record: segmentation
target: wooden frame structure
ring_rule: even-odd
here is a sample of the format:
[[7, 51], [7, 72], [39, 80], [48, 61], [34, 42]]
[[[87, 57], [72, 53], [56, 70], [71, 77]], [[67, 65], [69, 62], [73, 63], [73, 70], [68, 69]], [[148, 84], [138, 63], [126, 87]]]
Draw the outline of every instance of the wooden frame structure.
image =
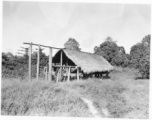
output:
[[[71, 71], [72, 68], [76, 68], [77, 69], [77, 73], [76, 74], [78, 75], [76, 75], [78, 82], [79, 80], [79, 67], [78, 66], [74, 66], [66, 65], [67, 66], [59, 65], [52, 65], [52, 67], [60, 68], [59, 71], [60, 76], [61, 78], [61, 74], [60, 74], [63, 68], [68, 68], [68, 71], [66, 75], [68, 78], [67, 79], [68, 83], [70, 81]], [[59, 82], [59, 76], [57, 74], [57, 82]]]
[[52, 81], [52, 49], [62, 49], [64, 48], [59, 48], [48, 46], [37, 44], [35, 44], [31, 42], [32, 43], [22, 43], [24, 44], [28, 44], [29, 46], [29, 81], [31, 81], [31, 57], [32, 49], [32, 45], [38, 46], [38, 53], [37, 68], [37, 82], [39, 78], [39, 56], [40, 58], [39, 54], [40, 46], [44, 47], [49, 48], [49, 81]]
[[[31, 42], [32, 43], [24, 43], [26, 42], [22, 43], [25, 44], [29, 45], [29, 81], [33, 80], [32, 79], [31, 74], [31, 57], [32, 49], [32, 45], [37, 46], [38, 46], [38, 50], [37, 55], [38, 56], [37, 59], [37, 70], [36, 79], [38, 82], [39, 78], [39, 68], [40, 54], [39, 56], [40, 52], [40, 47], [44, 47], [49, 48], [49, 73], [48, 77], [49, 81], [52, 81], [52, 66], [54, 67], [58, 67], [60, 68], [60, 72], [61, 74], [62, 70], [64, 67], [68, 67], [68, 71], [67, 75], [68, 79], [67, 80], [69, 83], [70, 79], [70, 72], [72, 67], [77, 68], [77, 79], [79, 82], [79, 67], [77, 66], [68, 66], [70, 65], [63, 66], [63, 60], [62, 58], [63, 54], [61, 51], [60, 58], [60, 65], [53, 65], [52, 62], [52, 53], [53, 49], [65, 49], [63, 48], [59, 48], [48, 46], [43, 45], [39, 44], [35, 44]], [[45, 76], [46, 74], [45, 79], [47, 79], [47, 73], [46, 72]], [[59, 82], [59, 78], [57, 76], [57, 82]], [[47, 72], [47, 68], [45, 68], [46, 70]], [[60, 78], [61, 76], [61, 75], [60, 73]]]

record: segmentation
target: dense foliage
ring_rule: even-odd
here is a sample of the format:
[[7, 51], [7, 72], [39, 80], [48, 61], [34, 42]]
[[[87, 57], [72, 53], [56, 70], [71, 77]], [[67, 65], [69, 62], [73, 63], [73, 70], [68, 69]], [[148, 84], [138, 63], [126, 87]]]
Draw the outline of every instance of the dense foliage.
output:
[[76, 50], [80, 51], [81, 49], [79, 47], [79, 43], [73, 38], [69, 38], [68, 40], [64, 45], [65, 48]]
[[147, 78], [149, 78], [150, 72], [150, 41], [151, 37], [152, 36], [148, 35], [146, 36], [145, 36], [141, 42], [142, 43], [135, 44], [137, 45], [132, 46], [130, 53], [130, 58], [131, 66], [137, 69], [139, 69], [139, 70], [142, 75], [142, 77]]
[[[10, 53], [2, 53], [2, 77], [21, 77], [22, 79], [27, 78], [28, 74], [28, 55], [26, 54], [22, 56], [19, 56], [15, 55], [15, 57], [12, 53], [8, 52]], [[48, 63], [48, 56], [46, 56], [40, 49], [40, 73], [42, 73], [43, 69]], [[37, 56], [37, 52], [34, 52], [32, 55], [32, 76], [34, 77], [36, 76], [36, 72]]]
[[126, 55], [126, 53], [124, 47], [120, 46], [117, 45], [115, 41], [112, 41], [114, 40], [110, 37], [107, 37], [103, 43], [102, 44], [101, 43], [99, 47], [95, 46], [94, 51], [94, 53], [102, 56], [110, 63], [113, 65], [118, 66], [124, 67], [128, 66], [129, 61]]
[[103, 43], [98, 46], [95, 46], [94, 50], [94, 54], [97, 54], [102, 56], [110, 63], [115, 66], [126, 67], [130, 67], [138, 69], [140, 73], [141, 73], [143, 78], [149, 78], [150, 70], [150, 41], [151, 37], [150, 35], [146, 35], [141, 42], [136, 44], [137, 45], [132, 46], [131, 49], [130, 54], [126, 54], [124, 47], [120, 46], [118, 46], [114, 40], [110, 37], [107, 37]]

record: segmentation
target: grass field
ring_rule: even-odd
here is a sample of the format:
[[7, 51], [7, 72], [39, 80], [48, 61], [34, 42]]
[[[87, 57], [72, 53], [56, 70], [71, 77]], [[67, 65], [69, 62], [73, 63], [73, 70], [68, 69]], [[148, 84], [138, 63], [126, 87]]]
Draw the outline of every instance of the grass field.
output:
[[135, 70], [118, 68], [110, 74], [110, 79], [95, 79], [95, 78], [84, 80], [77, 81], [73, 81], [68, 84], [67, 82], [59, 83], [58, 84], [51, 82], [40, 81], [36, 82], [29, 82], [10, 79], [2, 79], [2, 83], [1, 112], [2, 115], [30, 115], [53, 116], [88, 117], [93, 117], [92, 113], [89, 110], [87, 105], [81, 98], [83, 97], [88, 99], [93, 102], [93, 106], [97, 109], [99, 115], [103, 116], [103, 109], [107, 109], [109, 113], [108, 117], [113, 118], [148, 118], [149, 114], [149, 80], [134, 80], [137, 74]]

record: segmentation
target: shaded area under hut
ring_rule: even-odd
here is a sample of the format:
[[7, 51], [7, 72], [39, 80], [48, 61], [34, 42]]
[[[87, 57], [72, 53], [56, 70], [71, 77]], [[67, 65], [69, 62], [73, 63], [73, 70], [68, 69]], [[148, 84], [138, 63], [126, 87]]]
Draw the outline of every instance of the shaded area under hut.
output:
[[53, 69], [55, 72], [55, 76], [58, 82], [60, 79], [61, 81], [65, 80], [76, 79], [77, 77], [78, 81], [80, 78], [97, 77], [103, 77], [103, 75], [106, 77], [108, 77], [108, 73], [112, 70], [113, 70], [113, 66], [106, 60], [101, 56], [94, 54], [84, 52], [80, 51], [73, 50], [67, 49], [62, 49], [58, 51], [53, 58], [53, 66], [52, 64]]

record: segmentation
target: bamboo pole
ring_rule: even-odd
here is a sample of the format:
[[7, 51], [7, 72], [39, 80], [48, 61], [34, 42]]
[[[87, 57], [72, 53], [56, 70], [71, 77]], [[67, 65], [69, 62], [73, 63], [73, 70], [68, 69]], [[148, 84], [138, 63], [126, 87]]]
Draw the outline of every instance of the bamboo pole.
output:
[[52, 48], [49, 48], [49, 81], [52, 81]]
[[79, 67], [77, 67], [77, 79], [79, 82]]
[[39, 76], [39, 67], [40, 55], [40, 45], [39, 45], [37, 53], [37, 78], [36, 78], [38, 82]]
[[68, 83], [70, 80], [70, 71], [71, 67], [69, 67], [68, 74]]
[[32, 48], [32, 44], [31, 42], [29, 49], [29, 81], [31, 81], [31, 58]]

